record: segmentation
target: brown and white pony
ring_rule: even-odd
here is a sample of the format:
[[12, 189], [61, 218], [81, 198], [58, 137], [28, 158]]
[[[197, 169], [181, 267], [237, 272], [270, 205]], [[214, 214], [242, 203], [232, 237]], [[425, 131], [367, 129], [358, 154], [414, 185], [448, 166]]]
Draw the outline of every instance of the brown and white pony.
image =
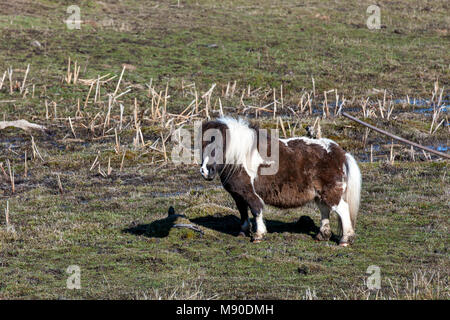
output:
[[[205, 179], [211, 180], [218, 174], [224, 187], [234, 199], [241, 216], [241, 236], [249, 231], [250, 223], [248, 215], [248, 207], [256, 220], [256, 231], [252, 238], [256, 242], [261, 241], [267, 230], [263, 220], [263, 210], [265, 203], [280, 208], [295, 208], [314, 200], [321, 211], [321, 223], [320, 232], [316, 235], [316, 240], [329, 240], [332, 234], [329, 223], [329, 217], [331, 210], [338, 214], [342, 231], [341, 246], [346, 246], [354, 241], [356, 219], [360, 202], [361, 174], [355, 159], [334, 142], [328, 139], [312, 139], [304, 137], [285, 139], [278, 139], [278, 171], [271, 175], [262, 175], [261, 170], [266, 164], [260, 153], [261, 140], [256, 127], [249, 125], [245, 120], [226, 117], [203, 123], [201, 152], [202, 158], [201, 174]], [[217, 150], [206, 154], [209, 145], [216, 140], [213, 136], [207, 138], [205, 134], [210, 128], [221, 133], [223, 150], [219, 150], [224, 161], [216, 161]], [[268, 144], [268, 154], [272, 147]]]

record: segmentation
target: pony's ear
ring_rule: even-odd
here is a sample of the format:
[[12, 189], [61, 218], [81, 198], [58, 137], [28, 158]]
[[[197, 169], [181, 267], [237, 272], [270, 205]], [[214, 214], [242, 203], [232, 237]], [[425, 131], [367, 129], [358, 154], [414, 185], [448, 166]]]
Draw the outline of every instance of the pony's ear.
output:
[[198, 130], [196, 135], [195, 138], [195, 139], [199, 139], [196, 141], [198, 141], [200, 146], [202, 145], [204, 132], [211, 126], [211, 122], [213, 121], [204, 121], [201, 123], [200, 130]]
[[252, 120], [249, 124], [249, 128], [255, 130], [256, 133], [260, 132], [259, 131], [259, 127], [257, 123], [253, 121]]

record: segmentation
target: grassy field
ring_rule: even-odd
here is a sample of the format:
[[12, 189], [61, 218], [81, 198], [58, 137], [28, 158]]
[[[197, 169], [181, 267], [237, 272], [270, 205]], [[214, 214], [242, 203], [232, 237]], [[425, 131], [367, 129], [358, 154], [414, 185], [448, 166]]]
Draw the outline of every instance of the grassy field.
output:
[[[22, 0], [0, 4], [0, 120], [24, 119], [47, 127], [48, 131], [25, 131], [12, 127], [0, 131], [0, 299], [102, 299], [229, 299], [449, 299], [449, 253], [450, 177], [448, 161], [396, 143], [337, 114], [336, 105], [370, 123], [411, 140], [445, 152], [449, 146], [450, 22], [448, 1], [378, 1], [381, 11], [381, 30], [369, 30], [366, 25], [368, 1], [215, 1], [211, 0], [183, 1], [76, 1], [82, 22], [80, 30], [69, 30], [65, 24], [72, 1]], [[312, 239], [318, 229], [320, 214], [313, 205], [289, 211], [268, 207], [265, 217], [269, 233], [260, 245], [235, 236], [239, 228], [238, 214], [232, 199], [216, 181], [204, 182], [195, 164], [175, 166], [169, 159], [174, 145], [169, 136], [178, 127], [192, 128], [193, 122], [222, 114], [247, 117], [265, 128], [279, 128], [282, 136], [305, 135], [307, 126], [315, 126], [317, 134], [334, 140], [358, 158], [363, 176], [362, 201], [355, 244], [349, 248], [338, 248], [335, 241], [316, 242]], [[381, 270], [381, 290], [368, 290], [366, 269], [374, 264]], [[170, 206], [184, 216], [175, 219], [198, 226], [204, 233], [172, 228], [175, 218], [167, 218]], [[68, 266], [79, 265], [81, 273], [81, 289], [67, 290]], [[332, 228], [337, 231], [337, 217], [332, 217]], [[9, 224], [4, 211], [8, 205]]]

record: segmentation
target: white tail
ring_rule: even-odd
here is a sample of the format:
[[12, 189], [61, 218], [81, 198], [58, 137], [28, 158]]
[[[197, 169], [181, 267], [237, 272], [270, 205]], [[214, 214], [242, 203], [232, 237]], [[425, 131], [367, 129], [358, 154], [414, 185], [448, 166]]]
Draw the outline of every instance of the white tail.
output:
[[356, 220], [359, 208], [360, 202], [360, 196], [362, 181], [361, 173], [358, 166], [356, 161], [353, 156], [346, 152], [346, 164], [345, 164], [347, 171], [347, 187], [345, 192], [344, 199], [349, 205], [350, 217], [353, 229], [355, 230]]

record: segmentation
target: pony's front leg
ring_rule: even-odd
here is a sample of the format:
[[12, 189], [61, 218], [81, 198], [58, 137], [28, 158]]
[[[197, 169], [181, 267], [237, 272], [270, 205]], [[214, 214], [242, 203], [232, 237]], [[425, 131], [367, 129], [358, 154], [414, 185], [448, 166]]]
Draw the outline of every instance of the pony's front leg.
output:
[[316, 235], [315, 239], [319, 241], [326, 241], [330, 239], [332, 235], [332, 233], [329, 222], [331, 208], [323, 202], [316, 200], [316, 203], [321, 213], [321, 225], [319, 233]]
[[250, 223], [248, 215], [248, 205], [246, 201], [238, 194], [232, 192], [232, 196], [235, 201], [237, 207], [241, 217], [240, 222], [240, 231], [238, 235], [239, 236], [246, 236], [250, 228]]
[[249, 203], [250, 209], [256, 221], [256, 231], [253, 235], [252, 240], [255, 244], [261, 242], [264, 236], [267, 232], [267, 231], [263, 218], [263, 204], [262, 200], [258, 197], [254, 198], [256, 199], [252, 199]]
[[250, 226], [248, 219], [248, 206], [250, 209], [252, 214], [255, 218], [256, 222], [256, 231], [251, 238], [255, 242], [260, 242], [267, 230], [263, 220], [263, 211], [264, 203], [261, 197], [257, 195], [248, 175], [243, 171], [234, 176], [234, 180], [224, 184], [225, 189], [231, 194], [234, 199], [241, 214], [241, 231], [247, 231]]
[[253, 242], [256, 243], [261, 242], [264, 236], [267, 232], [267, 231], [263, 218], [262, 210], [255, 216], [256, 220], [256, 232], [253, 236]]

